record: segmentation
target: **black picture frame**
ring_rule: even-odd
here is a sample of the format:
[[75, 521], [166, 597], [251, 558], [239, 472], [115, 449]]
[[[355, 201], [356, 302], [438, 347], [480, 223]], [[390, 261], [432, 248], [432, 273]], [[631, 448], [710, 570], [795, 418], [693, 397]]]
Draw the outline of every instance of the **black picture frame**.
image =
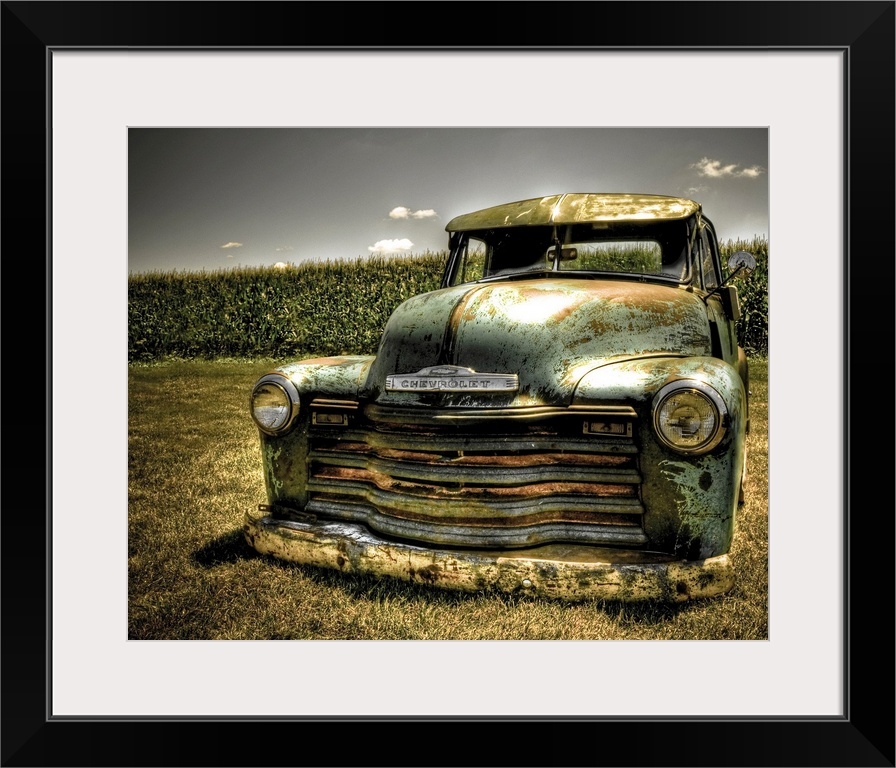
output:
[[[2, 333], [7, 363], [4, 499], [2, 549], [2, 766], [327, 765], [894, 766], [893, 512], [866, 498], [892, 481], [892, 441], [881, 426], [889, 419], [890, 399], [876, 397], [881, 382], [891, 383], [892, 342], [894, 271], [894, 2], [531, 2], [508, 3], [72, 2], [2, 2], [2, 212], [7, 319]], [[49, 356], [50, 233], [47, 215], [49, 52], [61, 48], [148, 48], [202, 49], [265, 48], [477, 48], [495, 50], [554, 48], [647, 50], [657, 48], [843, 50], [846, 65], [844, 238], [845, 371], [821, 359], [805, 386], [819, 386], [841, 375], [846, 400], [819, 418], [835, 419], [842, 404], [847, 445], [829, 447], [844, 454], [845, 637], [842, 717], [470, 718], [307, 718], [301, 721], [256, 718], [58, 719], [49, 717], [49, 485], [50, 411], [42, 424], [22, 425], [21, 388], [52, 380]], [[806, 550], [807, 572], [825, 565]], [[788, 255], [805, 261], [807, 276], [812, 272], [811, 252]], [[713, 695], [733, 696], [721, 678]], [[808, 295], [807, 324], [815, 310]], [[28, 371], [27, 385], [13, 380]], [[867, 334], [875, 341], [865, 356]]]

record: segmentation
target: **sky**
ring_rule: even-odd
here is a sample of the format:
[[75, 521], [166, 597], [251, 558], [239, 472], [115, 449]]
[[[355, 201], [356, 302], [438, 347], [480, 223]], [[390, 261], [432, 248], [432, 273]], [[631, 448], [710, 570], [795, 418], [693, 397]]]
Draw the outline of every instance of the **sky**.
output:
[[446, 251], [446, 224], [455, 216], [502, 203], [569, 192], [620, 192], [673, 195], [699, 201], [722, 241], [768, 235], [768, 131], [764, 128], [582, 128], [574, 127], [358, 128], [130, 128], [128, 136], [129, 273], [214, 271], [243, 267], [301, 264], [307, 261]]

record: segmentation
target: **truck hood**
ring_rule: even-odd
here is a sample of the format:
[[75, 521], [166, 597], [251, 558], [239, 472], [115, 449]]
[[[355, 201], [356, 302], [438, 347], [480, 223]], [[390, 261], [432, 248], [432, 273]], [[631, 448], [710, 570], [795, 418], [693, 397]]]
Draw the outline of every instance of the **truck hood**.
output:
[[[406, 405], [501, 407], [516, 406], [569, 405], [579, 380], [589, 371], [612, 362], [644, 356], [710, 356], [711, 340], [705, 308], [700, 298], [682, 288], [629, 281], [606, 281], [566, 278], [484, 283], [447, 288], [411, 298], [396, 309], [387, 324], [363, 392], [365, 399], [383, 404]], [[512, 388], [481, 391], [423, 392], [395, 389], [395, 378], [404, 374], [445, 375], [454, 365], [481, 374], [504, 374], [517, 377]]]

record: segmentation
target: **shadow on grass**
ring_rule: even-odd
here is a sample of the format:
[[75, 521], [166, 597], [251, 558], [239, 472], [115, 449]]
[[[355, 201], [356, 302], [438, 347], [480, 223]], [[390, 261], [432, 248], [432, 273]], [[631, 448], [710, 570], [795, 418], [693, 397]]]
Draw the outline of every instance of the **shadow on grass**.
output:
[[192, 553], [192, 560], [204, 569], [226, 564], [233, 564], [240, 561], [253, 559], [261, 557], [245, 540], [241, 527], [237, 528], [215, 539]]
[[681, 603], [654, 601], [624, 602], [605, 600], [595, 600], [593, 603], [595, 610], [600, 612], [610, 619], [624, 624], [649, 626], [667, 623], [682, 613], [694, 609], [700, 601], [690, 601]]
[[272, 566], [287, 571], [294, 571], [309, 581], [329, 589], [337, 590], [350, 600], [399, 600], [409, 605], [423, 604], [447, 608], [485, 601], [493, 601], [510, 608], [527, 604], [587, 606], [611, 619], [631, 624], [663, 624], [698, 605], [701, 601], [678, 603], [656, 601], [632, 602], [592, 599], [573, 601], [531, 595], [524, 592], [504, 592], [489, 588], [478, 592], [447, 589], [417, 582], [409, 582], [393, 577], [380, 577], [364, 573], [346, 573], [333, 569], [301, 564], [295, 564], [264, 557]]

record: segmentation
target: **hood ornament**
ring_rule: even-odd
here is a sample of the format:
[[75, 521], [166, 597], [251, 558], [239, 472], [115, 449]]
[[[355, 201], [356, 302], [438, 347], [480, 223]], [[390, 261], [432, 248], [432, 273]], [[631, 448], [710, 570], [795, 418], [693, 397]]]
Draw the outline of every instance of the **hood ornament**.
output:
[[478, 373], [469, 368], [450, 365], [439, 365], [421, 369], [418, 373], [394, 374], [386, 377], [385, 391], [427, 392], [502, 392], [519, 390], [518, 374], [490, 373]]

